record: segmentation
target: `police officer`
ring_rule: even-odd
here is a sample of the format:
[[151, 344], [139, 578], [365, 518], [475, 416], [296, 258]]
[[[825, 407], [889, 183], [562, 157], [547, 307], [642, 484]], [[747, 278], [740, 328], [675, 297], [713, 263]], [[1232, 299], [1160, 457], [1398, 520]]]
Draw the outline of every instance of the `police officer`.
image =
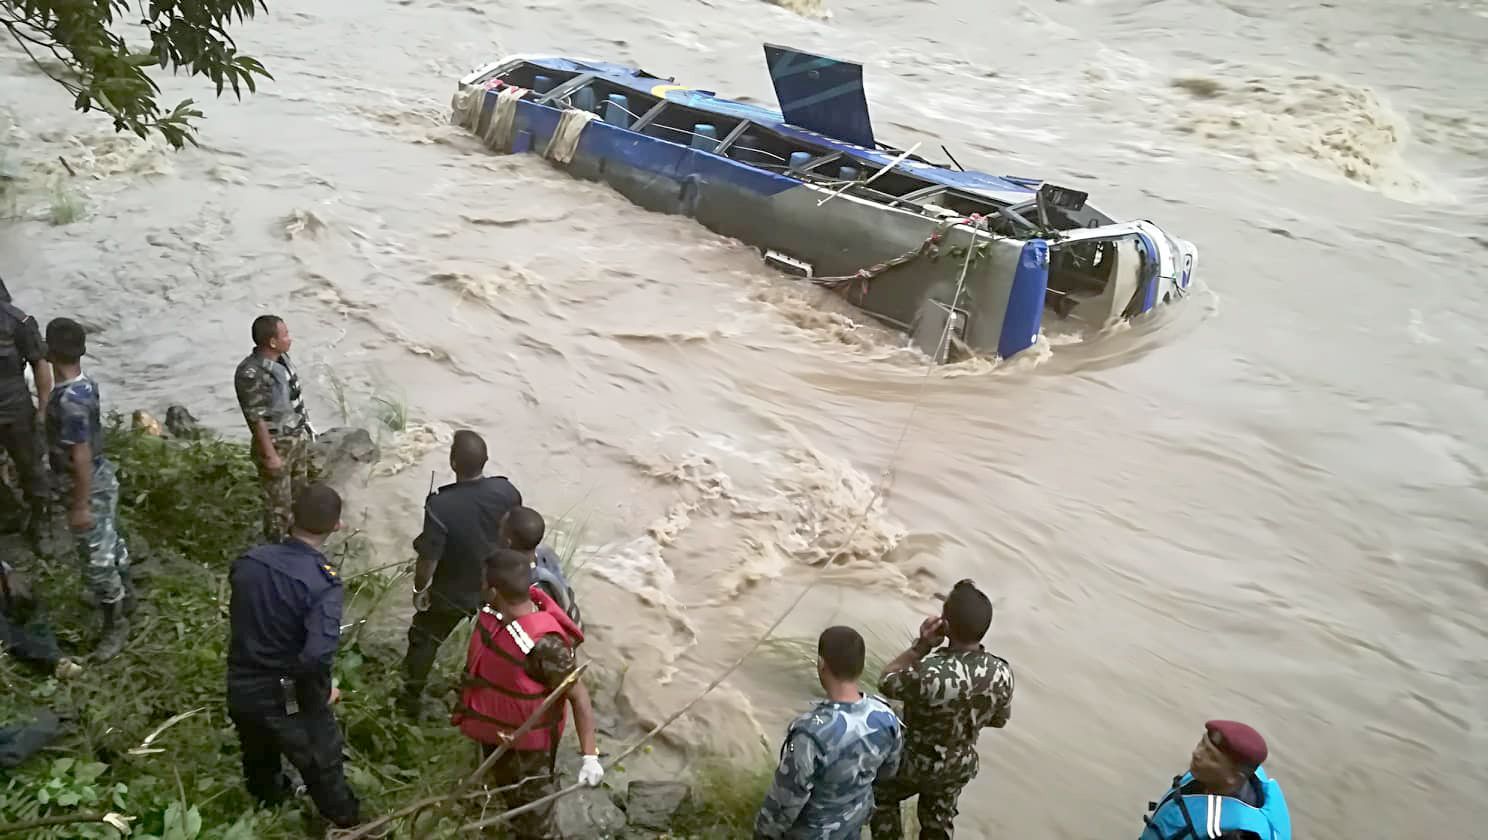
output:
[[265, 538], [271, 541], [283, 538], [289, 529], [291, 504], [310, 481], [309, 443], [313, 435], [296, 372], [288, 356], [291, 340], [287, 324], [275, 314], [255, 318], [251, 330], [255, 348], [236, 368], [234, 381], [237, 397], [251, 436], [251, 454], [258, 468], [264, 494], [265, 514]]
[[859, 687], [866, 651], [862, 636], [851, 628], [839, 626], [826, 629], [819, 638], [818, 676], [828, 698], [794, 720], [790, 725], [771, 787], [755, 820], [755, 840], [857, 840], [873, 809], [875, 781], [892, 777], [898, 766], [903, 740], [901, 723], [883, 699], [863, 693]]
[[359, 803], [344, 777], [341, 736], [331, 707], [340, 697], [330, 675], [339, 639], [343, 602], [343, 586], [320, 549], [328, 536], [340, 527], [341, 498], [325, 484], [312, 484], [294, 501], [290, 537], [282, 542], [254, 547], [235, 561], [230, 572], [231, 598], [227, 685], [228, 710], [240, 740], [244, 776], [249, 793], [265, 805], [278, 804], [292, 792], [280, 758], [286, 758], [297, 769], [322, 816], [342, 828], [358, 823]]
[[[0, 278], [0, 445], [12, 460], [29, 508], [26, 529], [27, 539], [38, 553], [47, 516], [47, 485], [38, 444], [38, 425], [44, 417], [53, 382], [51, 369], [45, 362], [45, 347], [37, 321], [13, 304], [10, 294]], [[24, 372], [29, 365], [34, 375], [37, 400], [34, 404], [27, 390]]]

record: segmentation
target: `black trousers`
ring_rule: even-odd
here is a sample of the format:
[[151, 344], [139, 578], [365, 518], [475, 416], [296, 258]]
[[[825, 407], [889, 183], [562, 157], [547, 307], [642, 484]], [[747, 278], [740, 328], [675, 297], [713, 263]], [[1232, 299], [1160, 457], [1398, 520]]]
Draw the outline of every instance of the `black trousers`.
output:
[[21, 490], [30, 507], [31, 516], [39, 521], [46, 511], [47, 487], [47, 477], [42, 465], [41, 450], [33, 411], [26, 409], [19, 416], [0, 418], [0, 447], [7, 452], [15, 466]]
[[441, 598], [436, 593], [433, 605], [426, 611], [415, 613], [408, 631], [408, 647], [403, 666], [405, 682], [404, 686], [405, 700], [416, 700], [422, 693], [440, 647], [459, 623], [474, 612], [439, 603]]
[[[342, 754], [343, 742], [334, 714], [328, 705], [321, 704], [319, 708], [305, 709], [293, 716], [286, 715], [282, 706], [242, 702], [229, 693], [229, 715], [237, 731], [242, 751], [242, 767], [248, 793], [268, 807], [284, 802], [291, 792], [282, 759], [287, 759], [299, 772], [321, 815], [339, 827], [353, 826], [359, 822], [359, 801], [345, 780]], [[234, 699], [241, 703], [234, 707]]]

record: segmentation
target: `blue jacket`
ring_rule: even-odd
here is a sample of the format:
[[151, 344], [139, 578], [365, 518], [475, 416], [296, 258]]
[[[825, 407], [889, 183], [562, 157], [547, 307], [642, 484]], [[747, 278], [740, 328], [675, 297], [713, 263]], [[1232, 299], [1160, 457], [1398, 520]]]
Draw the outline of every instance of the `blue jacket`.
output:
[[228, 659], [228, 685], [273, 681], [287, 676], [300, 685], [302, 697], [313, 699], [329, 693], [332, 666], [339, 641], [344, 586], [320, 550], [292, 537], [280, 543], [259, 545], [235, 560], [230, 571], [231, 596]]
[[1222, 837], [1241, 837], [1245, 831], [1263, 840], [1291, 840], [1292, 834], [1288, 808], [1280, 786], [1258, 767], [1251, 781], [1260, 802], [1253, 806], [1237, 798], [1183, 792], [1194, 781], [1189, 773], [1178, 777], [1165, 796], [1153, 808], [1140, 840], [1215, 840]]

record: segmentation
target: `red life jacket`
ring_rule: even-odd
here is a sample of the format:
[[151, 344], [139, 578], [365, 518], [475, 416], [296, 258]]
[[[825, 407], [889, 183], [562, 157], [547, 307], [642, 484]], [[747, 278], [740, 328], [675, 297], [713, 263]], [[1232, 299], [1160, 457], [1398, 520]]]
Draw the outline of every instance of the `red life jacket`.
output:
[[[571, 647], [584, 641], [582, 633], [572, 621], [544, 592], [534, 586], [529, 595], [539, 611], [504, 622], [489, 605], [479, 613], [468, 647], [464, 683], [459, 704], [450, 719], [465, 736], [482, 743], [496, 745], [504, 743], [541, 705], [548, 692], [543, 684], [527, 675], [524, 667], [525, 659], [533, 644], [544, 635], [559, 633]], [[561, 739], [566, 713], [566, 703], [559, 701], [554, 704], [536, 726], [510, 746], [513, 750], [548, 751], [555, 749]]]

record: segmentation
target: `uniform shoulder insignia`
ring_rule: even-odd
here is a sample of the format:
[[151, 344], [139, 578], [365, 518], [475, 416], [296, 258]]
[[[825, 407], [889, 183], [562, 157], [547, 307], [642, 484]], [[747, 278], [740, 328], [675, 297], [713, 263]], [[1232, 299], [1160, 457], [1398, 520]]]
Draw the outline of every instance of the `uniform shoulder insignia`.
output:
[[338, 573], [332, 566], [326, 563], [319, 564], [322, 572], [327, 578], [329, 580], [334, 582], [338, 581]]

